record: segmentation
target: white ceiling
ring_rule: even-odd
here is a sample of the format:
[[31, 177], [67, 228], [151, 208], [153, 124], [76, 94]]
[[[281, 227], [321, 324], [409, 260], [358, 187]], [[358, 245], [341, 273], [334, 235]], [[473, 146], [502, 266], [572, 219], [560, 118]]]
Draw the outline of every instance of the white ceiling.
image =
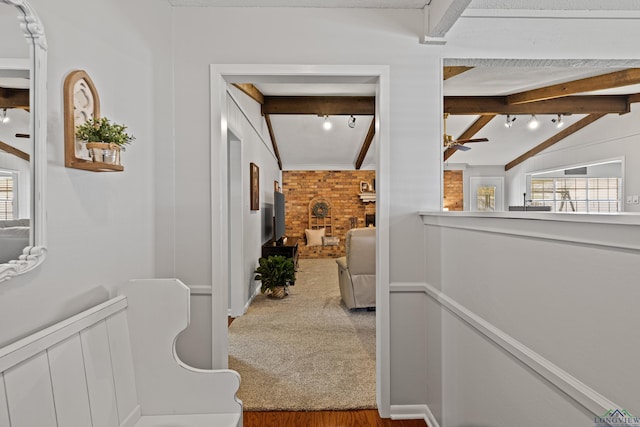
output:
[[[330, 116], [329, 120], [332, 124], [330, 131], [323, 128], [324, 118], [313, 115], [270, 115], [271, 122], [284, 170], [352, 170], [372, 120], [372, 116], [355, 116], [357, 126], [350, 128], [347, 124], [348, 116]], [[267, 96], [375, 96], [376, 85], [372, 83], [345, 83], [338, 81], [327, 80], [322, 83], [284, 83], [278, 82], [254, 83], [260, 92]], [[375, 143], [372, 143], [361, 169], [375, 169]]]
[[[353, 170], [355, 162], [372, 120], [372, 116], [356, 116], [356, 127], [350, 128], [347, 124], [348, 116], [330, 116], [329, 120], [332, 124], [331, 130], [323, 130], [324, 118], [311, 115], [270, 115], [284, 170]], [[375, 147], [373, 143], [363, 164], [362, 169], [371, 169], [375, 167], [374, 156]]]

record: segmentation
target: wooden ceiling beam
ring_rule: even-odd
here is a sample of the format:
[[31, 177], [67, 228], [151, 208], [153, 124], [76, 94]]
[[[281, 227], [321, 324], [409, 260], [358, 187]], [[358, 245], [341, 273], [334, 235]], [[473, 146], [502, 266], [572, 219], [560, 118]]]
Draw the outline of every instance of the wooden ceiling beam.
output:
[[[488, 124], [496, 115], [494, 114], [490, 114], [488, 115], [484, 115], [480, 117], [465, 130], [456, 140], [464, 139], [468, 139], [473, 138], [475, 134]], [[458, 150], [455, 146], [445, 149], [443, 156], [443, 160], [445, 161], [454, 154]]]
[[640, 84], [640, 68], [632, 68], [624, 70], [562, 83], [522, 92], [507, 96], [507, 104], [517, 104], [528, 103], [568, 96], [574, 94], [627, 86]]
[[269, 115], [264, 115], [270, 137], [272, 144], [273, 149], [276, 157], [279, 168], [279, 171], [283, 169], [282, 163], [277, 144], [275, 136]]
[[447, 66], [443, 67], [443, 80], [446, 80], [450, 78], [454, 77], [467, 71], [474, 68], [475, 67], [459, 66]]
[[29, 109], [29, 89], [1, 88], [0, 89], [0, 108], [14, 108]]
[[587, 95], [561, 98], [523, 104], [508, 104], [505, 96], [449, 96], [444, 98], [444, 112], [454, 115], [503, 114], [589, 114], [606, 113], [625, 114], [630, 111], [628, 95]]
[[372, 120], [366, 136], [363, 143], [358, 156], [355, 163], [355, 169], [358, 170], [360, 169], [368, 152], [372, 142], [375, 135], [375, 115]]
[[640, 102], [640, 93], [636, 93], [638, 94], [634, 94], [628, 95], [628, 100], [629, 104], [634, 103]]
[[329, 115], [375, 115], [375, 97], [361, 96], [265, 96], [262, 108], [262, 114], [299, 114], [301, 115], [310, 114], [322, 116]]
[[30, 159], [30, 155], [29, 154], [10, 145], [1, 141], [0, 142], [0, 150], [7, 152], [27, 161], [31, 160]]
[[264, 96], [253, 84], [247, 83], [234, 83], [233, 85], [254, 100], [260, 104], [264, 104]]
[[582, 119], [556, 134], [512, 161], [505, 165], [505, 172], [512, 168], [564, 139], [587, 126], [606, 115], [602, 113], [597, 114], [592, 114]]

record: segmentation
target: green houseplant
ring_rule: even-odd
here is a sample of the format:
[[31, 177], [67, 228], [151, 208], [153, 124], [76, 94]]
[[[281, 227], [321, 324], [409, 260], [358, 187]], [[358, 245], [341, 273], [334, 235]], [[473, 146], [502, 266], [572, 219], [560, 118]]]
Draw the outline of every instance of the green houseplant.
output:
[[259, 266], [254, 270], [255, 275], [254, 280], [261, 280], [261, 292], [264, 293], [268, 291], [270, 295], [276, 298], [282, 298], [288, 294], [288, 287], [295, 285], [295, 267], [292, 259], [279, 255], [259, 258]]
[[101, 118], [91, 118], [76, 127], [75, 135], [79, 139], [87, 142], [87, 148], [90, 152], [94, 162], [101, 162], [115, 164], [120, 164], [120, 150], [124, 150], [124, 146], [128, 144], [136, 138], [127, 132], [127, 126], [111, 122], [107, 117]]

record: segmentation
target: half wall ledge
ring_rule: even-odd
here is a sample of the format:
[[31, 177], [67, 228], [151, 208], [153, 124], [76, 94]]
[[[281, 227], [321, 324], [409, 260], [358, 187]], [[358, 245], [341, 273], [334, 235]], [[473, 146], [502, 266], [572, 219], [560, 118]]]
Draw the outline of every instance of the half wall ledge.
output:
[[496, 212], [488, 213], [466, 212], [434, 212], [422, 211], [418, 213], [421, 217], [424, 225], [478, 231], [478, 232], [499, 234], [598, 246], [621, 250], [640, 251], [640, 215], [628, 213], [608, 214], [586, 214], [535, 212]]

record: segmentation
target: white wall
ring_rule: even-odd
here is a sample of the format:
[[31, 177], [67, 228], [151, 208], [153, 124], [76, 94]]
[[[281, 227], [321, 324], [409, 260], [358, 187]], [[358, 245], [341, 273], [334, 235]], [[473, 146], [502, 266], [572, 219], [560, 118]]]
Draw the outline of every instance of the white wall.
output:
[[[170, 7], [163, 2], [141, 1], [82, 2], [75, 0], [46, 1], [32, 0], [31, 3], [43, 22], [48, 41], [48, 159], [47, 192], [48, 257], [38, 269], [0, 285], [0, 344], [5, 343], [104, 298], [129, 279], [154, 276], [154, 185], [155, 179], [154, 154], [171, 136], [171, 107], [156, 89], [163, 87], [166, 94], [172, 83], [157, 67], [170, 68]], [[124, 173], [97, 173], [65, 168], [63, 151], [62, 88], [65, 76], [73, 69], [85, 69], [93, 79], [101, 98], [102, 114], [116, 121], [126, 123], [137, 139], [123, 155]]]
[[[240, 140], [242, 156], [242, 180], [241, 187], [243, 191], [242, 209], [243, 215], [243, 244], [244, 260], [242, 268], [242, 299], [243, 305], [249, 302], [256, 289], [261, 284], [253, 279], [253, 272], [261, 255], [261, 246], [273, 236], [265, 236], [266, 227], [272, 228], [271, 218], [264, 218], [265, 204], [270, 205], [272, 215], [274, 200], [273, 190], [276, 179], [281, 185], [281, 173], [271, 143], [266, 123], [261, 115], [260, 105], [231, 85], [230, 90], [233, 96], [227, 96], [228, 116], [228, 126]], [[251, 162], [259, 166], [260, 192], [260, 211], [250, 211], [249, 177], [250, 173], [249, 167]], [[234, 315], [244, 314], [235, 312]]]

